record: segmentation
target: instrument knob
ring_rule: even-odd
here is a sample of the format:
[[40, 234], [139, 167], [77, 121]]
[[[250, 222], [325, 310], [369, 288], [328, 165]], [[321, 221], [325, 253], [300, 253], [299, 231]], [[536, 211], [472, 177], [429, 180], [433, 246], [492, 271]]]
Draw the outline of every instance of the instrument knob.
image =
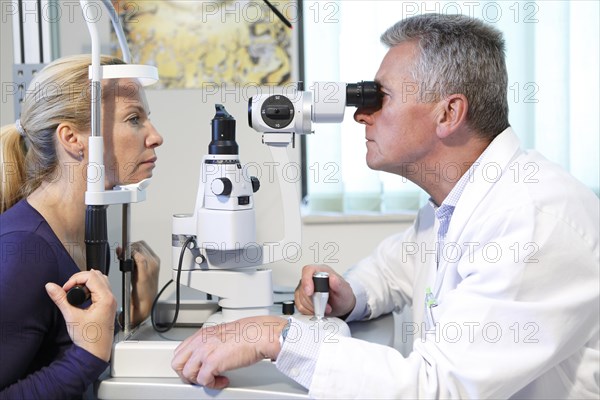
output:
[[221, 195], [228, 196], [231, 194], [233, 187], [232, 182], [227, 178], [218, 178], [213, 180], [211, 184], [211, 191], [217, 196]]

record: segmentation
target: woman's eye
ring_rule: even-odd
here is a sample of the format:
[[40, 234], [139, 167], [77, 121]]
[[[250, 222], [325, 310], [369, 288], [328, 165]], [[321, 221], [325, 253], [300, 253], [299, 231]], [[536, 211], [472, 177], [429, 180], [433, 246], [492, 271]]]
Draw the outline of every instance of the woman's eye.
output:
[[140, 119], [138, 116], [132, 116], [134, 117], [130, 117], [127, 121], [132, 124], [135, 125], [139, 125]]

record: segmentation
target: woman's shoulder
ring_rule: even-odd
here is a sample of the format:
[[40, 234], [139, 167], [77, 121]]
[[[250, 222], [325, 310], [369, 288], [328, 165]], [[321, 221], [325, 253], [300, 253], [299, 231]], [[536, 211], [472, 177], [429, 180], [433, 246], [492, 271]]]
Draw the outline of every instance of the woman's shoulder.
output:
[[2, 253], [2, 272], [5, 277], [14, 274], [18, 275], [25, 273], [31, 275], [34, 270], [35, 276], [46, 282], [51, 281], [62, 284], [70, 276], [79, 270], [60, 241], [42, 216], [24, 200], [22, 200], [0, 215], [0, 246]]
[[4, 235], [16, 232], [36, 232], [42, 225], [47, 224], [43, 216], [28, 203], [26, 199], [22, 199], [0, 215], [0, 235]]

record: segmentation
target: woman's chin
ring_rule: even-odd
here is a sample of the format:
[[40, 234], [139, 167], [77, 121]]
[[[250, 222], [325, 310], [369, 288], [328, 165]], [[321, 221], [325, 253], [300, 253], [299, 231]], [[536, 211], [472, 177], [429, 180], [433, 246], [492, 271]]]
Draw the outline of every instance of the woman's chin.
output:
[[141, 174], [137, 174], [134, 176], [126, 178], [123, 182], [111, 183], [107, 183], [105, 187], [105, 190], [111, 190], [116, 186], [122, 186], [136, 184], [144, 180], [152, 177], [153, 175], [151, 171], [149, 171], [149, 172], [142, 175]]

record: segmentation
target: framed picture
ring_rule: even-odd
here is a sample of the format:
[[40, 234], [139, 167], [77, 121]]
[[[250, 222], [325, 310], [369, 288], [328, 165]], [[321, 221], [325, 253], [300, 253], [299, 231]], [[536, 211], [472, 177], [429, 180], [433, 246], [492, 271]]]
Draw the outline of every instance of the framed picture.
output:
[[299, 3], [295, 0], [254, 0], [210, 0], [164, 1], [148, 0], [140, 1], [112, 0], [119, 15], [131, 52], [133, 62], [158, 66], [160, 78], [158, 88], [201, 88], [207, 83], [214, 85], [228, 84], [283, 85], [298, 80], [298, 41], [296, 35], [300, 21]]

